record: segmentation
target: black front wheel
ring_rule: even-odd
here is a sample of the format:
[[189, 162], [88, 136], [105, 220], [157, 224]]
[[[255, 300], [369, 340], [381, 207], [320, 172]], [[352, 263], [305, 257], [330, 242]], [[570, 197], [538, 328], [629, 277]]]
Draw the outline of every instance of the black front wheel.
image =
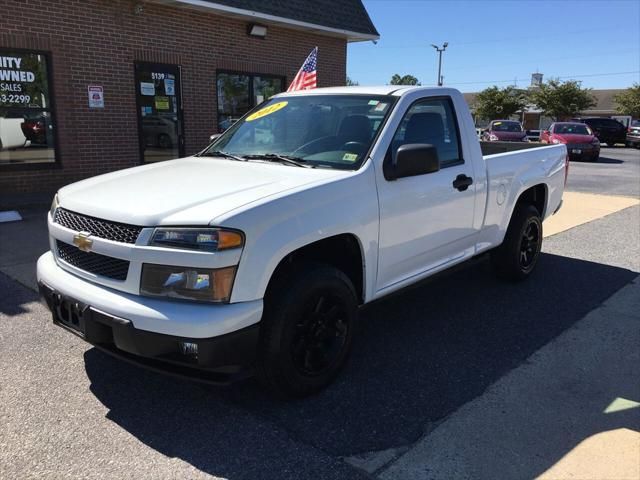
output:
[[532, 205], [517, 205], [514, 212], [502, 244], [491, 252], [492, 265], [498, 277], [512, 281], [519, 281], [528, 277], [534, 270], [539, 258], [543, 239], [542, 220], [539, 211]]
[[259, 379], [267, 386], [281, 396], [292, 397], [303, 397], [319, 391], [331, 383], [346, 361], [351, 347], [357, 315], [357, 297], [350, 279], [339, 270], [327, 265], [317, 264], [306, 264], [285, 275], [270, 287], [265, 300], [265, 312], [262, 320], [259, 362], [257, 368]]

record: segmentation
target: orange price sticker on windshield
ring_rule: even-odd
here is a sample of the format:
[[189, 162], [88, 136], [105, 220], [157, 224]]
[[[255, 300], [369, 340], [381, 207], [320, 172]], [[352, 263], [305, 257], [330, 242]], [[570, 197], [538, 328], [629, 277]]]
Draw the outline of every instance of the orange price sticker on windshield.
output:
[[288, 102], [283, 100], [282, 102], [278, 102], [263, 108], [257, 111], [247, 117], [245, 121], [252, 121], [263, 117], [271, 114], [287, 106]]

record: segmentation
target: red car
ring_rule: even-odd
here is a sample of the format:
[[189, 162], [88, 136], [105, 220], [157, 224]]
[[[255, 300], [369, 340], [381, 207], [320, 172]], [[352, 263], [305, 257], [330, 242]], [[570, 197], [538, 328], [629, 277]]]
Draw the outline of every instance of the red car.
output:
[[484, 141], [498, 141], [521, 142], [528, 142], [527, 135], [520, 122], [509, 120], [492, 120], [487, 129], [483, 132], [481, 140]]
[[548, 130], [544, 130], [541, 134], [540, 139], [541, 143], [556, 144], [566, 144], [568, 154], [571, 160], [583, 159], [591, 161], [597, 161], [600, 153], [600, 142], [593, 132], [587, 125], [582, 123], [562, 122], [556, 122], [551, 125]]

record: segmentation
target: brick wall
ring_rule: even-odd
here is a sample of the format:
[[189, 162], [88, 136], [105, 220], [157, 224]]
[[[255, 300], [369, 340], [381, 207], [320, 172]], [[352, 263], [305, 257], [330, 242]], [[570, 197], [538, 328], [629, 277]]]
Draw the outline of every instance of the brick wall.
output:
[[[344, 85], [346, 72], [346, 41], [341, 39], [277, 27], [269, 26], [267, 39], [250, 38], [246, 33], [247, 22], [193, 10], [125, 0], [0, 0], [0, 47], [42, 50], [51, 52], [52, 94], [56, 109], [55, 115], [58, 145], [58, 162], [54, 165], [0, 166], [0, 194], [54, 191], [65, 184], [102, 173], [140, 164], [139, 152], [134, 61], [176, 64], [182, 67], [183, 104], [186, 154], [191, 154], [204, 147], [217, 126], [216, 70], [224, 69], [286, 76], [287, 85], [312, 47], [319, 46], [318, 86]], [[105, 109], [88, 109], [87, 85], [103, 85], [105, 93]], [[139, 3], [145, 6], [143, 13], [135, 16], [133, 7]]]

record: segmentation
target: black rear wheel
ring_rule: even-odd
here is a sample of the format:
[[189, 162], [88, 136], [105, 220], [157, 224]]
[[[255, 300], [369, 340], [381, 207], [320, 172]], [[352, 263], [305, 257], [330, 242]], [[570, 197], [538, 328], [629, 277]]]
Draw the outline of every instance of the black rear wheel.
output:
[[533, 271], [537, 264], [541, 249], [543, 236], [541, 215], [534, 206], [521, 204], [516, 206], [504, 239], [503, 243], [491, 252], [492, 265], [497, 276], [510, 281], [518, 281], [527, 278]]
[[357, 300], [354, 288], [349, 278], [340, 271], [328, 265], [307, 264], [279, 278], [270, 288], [265, 299], [265, 312], [262, 320], [259, 362], [257, 367], [259, 379], [272, 390], [281, 396], [294, 397], [303, 397], [318, 391], [330, 384], [346, 361], [351, 347], [357, 314]]

